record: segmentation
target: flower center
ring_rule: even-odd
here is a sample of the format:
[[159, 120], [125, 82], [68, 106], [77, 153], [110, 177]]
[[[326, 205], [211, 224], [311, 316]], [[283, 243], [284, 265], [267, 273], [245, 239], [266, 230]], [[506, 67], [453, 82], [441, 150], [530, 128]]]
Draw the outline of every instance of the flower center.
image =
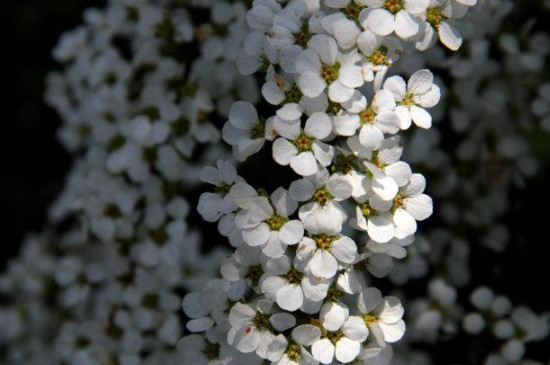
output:
[[296, 269], [297, 268], [292, 267], [288, 273], [283, 276], [286, 281], [291, 284], [300, 284], [303, 278], [304, 274]]
[[249, 270], [247, 276], [246, 274], [246, 278], [250, 279], [253, 287], [256, 287], [259, 283], [259, 281], [264, 272], [263, 273], [263, 269], [261, 265], [257, 265], [259, 266], [253, 266], [249, 267]]
[[210, 342], [205, 340], [205, 347], [203, 351], [207, 359], [212, 360], [218, 359], [219, 358], [220, 346], [219, 344], [215, 344], [211, 343]]
[[333, 284], [328, 290], [326, 300], [329, 302], [338, 302], [339, 300], [345, 293], [337, 288], [337, 285]]
[[362, 316], [364, 321], [367, 326], [370, 326], [378, 322], [378, 318], [373, 315], [369, 314], [367, 314]]
[[361, 12], [364, 8], [364, 7], [357, 5], [355, 2], [351, 1], [349, 5], [342, 9], [342, 11], [348, 19], [356, 21], [358, 19]]
[[249, 135], [251, 139], [257, 139], [264, 138], [265, 136], [265, 125], [264, 121], [260, 120], [258, 123], [253, 126], [249, 132]]
[[261, 64], [259, 70], [258, 68], [258, 72], [262, 73], [262, 74], [267, 72], [268, 69], [271, 64], [271, 63], [267, 57], [268, 56], [262, 55], [261, 58]]
[[433, 8], [429, 8], [427, 11], [427, 19], [426, 17], [427, 22], [431, 24], [433, 27], [437, 29], [441, 23], [442, 22], [447, 19], [442, 13], [442, 12], [441, 8], [437, 7]]
[[313, 36], [312, 35], [309, 30], [309, 26], [308, 21], [303, 21], [301, 27], [300, 31], [294, 35], [295, 41], [296, 43], [304, 49], [307, 48], [307, 44], [311, 38]]
[[299, 362], [299, 361], [301, 357], [301, 349], [300, 345], [296, 344], [291, 344], [286, 352], [286, 353], [289, 359], [294, 362]]
[[383, 169], [387, 166], [386, 164], [382, 162], [379, 158], [379, 152], [380, 151], [376, 150], [372, 152], [372, 154], [370, 162], [377, 166], [378, 168]]
[[293, 103], [299, 103], [302, 97], [302, 93], [301, 92], [296, 84], [294, 84], [291, 89], [285, 92], [285, 99], [282, 104]]
[[272, 231], [279, 231], [289, 220], [288, 218], [277, 214], [270, 216], [266, 221]]
[[324, 187], [319, 189], [314, 193], [313, 198], [314, 201], [321, 205], [325, 205], [328, 201], [334, 199], [334, 196], [328, 191], [326, 187]]
[[391, 66], [391, 61], [387, 55], [389, 50], [387, 46], [383, 45], [379, 47], [379, 49], [373, 52], [370, 57], [366, 58], [373, 64], [379, 66], [383, 65], [387, 66]]
[[269, 328], [270, 325], [269, 316], [261, 313], [257, 313], [257, 314], [253, 321], [255, 327], [260, 330]]
[[320, 234], [322, 235], [315, 236], [314, 239], [318, 248], [322, 250], [326, 250], [330, 249], [335, 238], [336, 237], [330, 236], [326, 234]]
[[219, 195], [223, 198], [224, 197], [230, 192], [231, 187], [232, 186], [224, 182], [221, 186], [216, 186], [214, 189], [215, 193]]
[[387, 0], [385, 3], [384, 7], [390, 12], [394, 14], [398, 12], [403, 9], [403, 7], [402, 0]]
[[336, 156], [335, 162], [331, 169], [333, 173], [334, 172], [341, 172], [345, 174], [347, 174], [354, 169], [355, 166], [357, 161], [357, 157], [356, 156], [351, 154], [346, 156], [342, 153], [341, 153]]
[[369, 107], [359, 114], [360, 118], [361, 124], [365, 125], [366, 124], [373, 124], [377, 115], [377, 114], [371, 106], [369, 106]]
[[298, 148], [299, 152], [309, 151], [312, 149], [313, 139], [312, 139], [303, 133], [298, 137], [298, 138], [294, 140], [294, 145]]
[[341, 66], [340, 62], [336, 61], [334, 65], [328, 65], [324, 63], [322, 64], [321, 71], [321, 76], [328, 84], [332, 83], [338, 79], [339, 75], [339, 70]]
[[327, 333], [326, 338], [330, 340], [335, 346], [339, 340], [344, 336], [342, 332], [341, 331], [337, 331], [335, 332], [329, 332]]
[[394, 201], [392, 207], [392, 211], [398, 210], [397, 209], [405, 206], [405, 196], [401, 194], [398, 194], [394, 199]]
[[361, 211], [364, 216], [367, 217], [373, 216], [377, 214], [377, 211], [371, 207], [368, 203], [364, 203], [360, 205], [360, 207]]
[[399, 103], [400, 105], [409, 106], [413, 106], [416, 104], [414, 100], [414, 94], [412, 93], [406, 93], [403, 98], [403, 100]]

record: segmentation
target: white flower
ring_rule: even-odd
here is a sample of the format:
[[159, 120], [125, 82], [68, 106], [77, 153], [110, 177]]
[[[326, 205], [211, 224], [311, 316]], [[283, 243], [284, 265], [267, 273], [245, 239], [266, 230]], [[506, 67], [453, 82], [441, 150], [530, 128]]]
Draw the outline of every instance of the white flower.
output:
[[331, 364], [334, 358], [342, 363], [347, 363], [351, 362], [357, 358], [361, 351], [361, 344], [368, 338], [369, 331], [362, 318], [357, 316], [352, 316], [347, 318], [343, 324], [324, 334], [323, 337], [313, 343], [312, 348], [312, 354], [314, 358], [318, 360], [323, 364]]
[[349, 237], [340, 235], [341, 226], [335, 217], [325, 212], [313, 215], [308, 221], [306, 228], [312, 237], [304, 237], [301, 241], [298, 247], [296, 256], [298, 260], [306, 263], [307, 267], [313, 275], [328, 279], [332, 278], [338, 270], [339, 263], [346, 264], [350, 264], [354, 262], [357, 254], [357, 247], [354, 241]]
[[273, 144], [273, 157], [276, 162], [284, 166], [289, 165], [297, 173], [303, 176], [309, 176], [315, 174], [318, 169], [317, 161], [324, 166], [328, 166], [331, 162], [334, 155], [334, 147], [320, 141], [330, 136], [332, 128], [332, 123], [330, 117], [324, 113], [315, 113], [308, 118], [302, 131], [300, 127], [300, 121], [285, 122], [275, 119], [275, 126], [278, 132], [282, 137], [277, 139]]
[[380, 347], [385, 347], [387, 343], [397, 342], [403, 335], [405, 331], [405, 324], [402, 318], [404, 310], [398, 298], [390, 296], [382, 298], [381, 292], [375, 288], [367, 288], [361, 292], [357, 300], [358, 308], [370, 332]]
[[393, 95], [398, 105], [395, 110], [399, 116], [401, 121], [401, 129], [408, 129], [411, 124], [411, 119], [418, 126], [422, 128], [430, 128], [432, 123], [432, 116], [423, 108], [430, 108], [434, 106], [439, 102], [440, 96], [440, 90], [438, 86], [433, 83], [433, 74], [428, 70], [421, 70], [413, 74], [407, 83], [399, 76], [394, 76], [387, 79], [383, 86], [385, 90], [389, 90]]
[[243, 46], [243, 52], [240, 53], [237, 63], [238, 70], [243, 75], [251, 75], [258, 71], [265, 72], [269, 66], [278, 62], [278, 55], [276, 50], [269, 42], [265, 34], [257, 32], [253, 32], [247, 36]]
[[298, 220], [291, 220], [288, 218], [297, 208], [298, 204], [291, 198], [286, 190], [279, 188], [271, 196], [269, 200], [265, 196], [260, 196], [254, 199], [248, 207], [247, 211], [240, 212], [236, 222], [237, 226], [242, 229], [243, 240], [250, 246], [262, 246], [264, 253], [270, 257], [278, 257], [284, 254], [287, 245], [292, 245], [298, 243], [302, 237], [304, 232], [302, 222]]
[[393, 202], [393, 208], [394, 221], [396, 228], [396, 237], [403, 238], [416, 232], [416, 221], [421, 221], [427, 219], [433, 213], [433, 206], [432, 199], [427, 195], [423, 193], [426, 182], [424, 177], [419, 174], [413, 174], [409, 182], [406, 186], [402, 187]]
[[344, 102], [350, 99], [354, 93], [354, 89], [359, 87], [364, 83], [361, 72], [361, 67], [355, 64], [359, 61], [358, 55], [353, 53], [345, 56], [341, 55], [338, 50], [338, 46], [334, 38], [326, 35], [318, 34], [312, 37], [308, 44], [308, 49], [300, 53], [296, 60], [296, 69], [299, 75], [297, 81], [299, 87], [303, 94], [309, 97], [314, 98], [320, 95], [328, 85], [328, 93], [329, 99], [335, 102]]
[[366, 62], [362, 65], [362, 71], [363, 77], [366, 82], [370, 82], [375, 81], [374, 89], [378, 90], [381, 85], [387, 71], [399, 58], [403, 51], [403, 48], [399, 40], [391, 36], [381, 37], [366, 29], [358, 38], [357, 46], [366, 58]]
[[423, 14], [426, 10], [429, 4], [429, 0], [366, 0], [365, 2], [369, 8], [365, 11], [361, 13], [360, 20], [362, 25], [365, 29], [369, 29], [379, 36], [386, 36], [395, 31], [396, 35], [405, 40], [410, 38], [418, 33], [420, 29], [420, 21], [415, 15]]
[[340, 226], [347, 219], [347, 215], [345, 211], [338, 202], [348, 199], [352, 193], [352, 187], [347, 178], [337, 174], [330, 175], [327, 169], [319, 169], [316, 174], [295, 181], [290, 185], [289, 192], [294, 199], [306, 203], [300, 207], [299, 216], [303, 222], [307, 222], [308, 217], [311, 213], [319, 211], [326, 211], [330, 214], [340, 214]]
[[273, 268], [266, 273], [262, 280], [261, 287], [262, 291], [268, 299], [272, 299], [283, 309], [291, 312], [300, 309], [305, 303], [307, 307], [315, 307], [316, 311], [320, 307], [320, 303], [326, 296], [329, 286], [328, 281], [316, 277], [308, 273], [303, 273], [299, 268], [292, 266], [287, 255], [276, 259], [277, 263], [272, 262], [267, 265]]
[[294, 328], [291, 334], [292, 343], [283, 335], [279, 335], [269, 346], [270, 354], [269, 360], [274, 361], [276, 365], [317, 365], [318, 361], [306, 350], [304, 346], [311, 346], [321, 335], [321, 331], [317, 326], [306, 324]]
[[435, 32], [437, 32], [440, 41], [449, 49], [455, 51], [459, 49], [462, 44], [462, 37], [457, 29], [452, 26], [449, 21], [454, 17], [453, 10], [455, 10], [451, 1], [449, 0], [430, 0], [430, 3], [425, 15], [425, 22], [417, 36], [417, 40], [415, 45], [417, 49], [423, 51], [432, 46], [436, 41]]
[[221, 218], [224, 214], [228, 214], [234, 211], [237, 207], [229, 193], [231, 186], [238, 182], [242, 182], [242, 178], [238, 176], [233, 165], [226, 161], [222, 160], [217, 160], [217, 168], [207, 166], [201, 170], [199, 175], [202, 181], [207, 182], [216, 186], [216, 193], [203, 193], [200, 198], [197, 210], [206, 221], [213, 222]]
[[275, 336], [271, 331], [271, 328], [281, 332], [293, 327], [296, 322], [295, 318], [290, 314], [284, 312], [272, 314], [272, 308], [273, 302], [266, 300], [259, 300], [255, 309], [247, 304], [237, 303], [230, 309], [228, 320], [231, 326], [227, 338], [228, 343], [241, 352], [246, 353], [256, 352], [257, 355], [265, 359], [267, 358], [268, 346], [274, 340]]
[[233, 146], [233, 154], [239, 161], [243, 161], [253, 154], [259, 151], [263, 146], [266, 139], [270, 140], [272, 138], [270, 132], [271, 119], [266, 122], [259, 121], [256, 109], [251, 103], [239, 101], [232, 104], [229, 114], [229, 120], [224, 126], [222, 130], [223, 140]]
[[213, 365], [219, 363], [228, 361], [232, 358], [234, 350], [226, 344], [222, 343], [212, 343], [207, 339], [199, 335], [190, 335], [184, 337], [178, 341], [177, 346], [178, 351], [184, 354], [183, 361], [183, 365]]
[[358, 113], [343, 112], [334, 118], [334, 128], [340, 135], [347, 136], [353, 136], [359, 128], [359, 142], [366, 148], [372, 150], [378, 149], [381, 145], [384, 139], [384, 133], [393, 134], [399, 131], [400, 121], [399, 116], [395, 111], [396, 104], [392, 93], [387, 90], [380, 90], [375, 95], [370, 105], [366, 106], [366, 100], [358, 103], [365, 105], [362, 110]]

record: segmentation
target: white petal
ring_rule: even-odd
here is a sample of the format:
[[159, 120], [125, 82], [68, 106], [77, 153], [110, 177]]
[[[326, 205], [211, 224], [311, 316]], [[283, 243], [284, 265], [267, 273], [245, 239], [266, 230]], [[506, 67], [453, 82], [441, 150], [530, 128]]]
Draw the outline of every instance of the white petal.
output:
[[423, 175], [416, 173], [412, 175], [408, 184], [404, 189], [404, 192], [407, 197], [416, 197], [423, 193], [425, 189], [426, 184], [426, 180]]
[[399, 161], [386, 167], [385, 171], [387, 175], [393, 178], [399, 187], [405, 186], [409, 181], [412, 175], [411, 167], [406, 163], [402, 161]]
[[233, 345], [241, 352], [246, 353], [250, 353], [256, 350], [260, 343], [261, 337], [257, 330], [251, 325], [248, 325], [241, 328], [235, 333], [233, 341]]
[[408, 235], [414, 234], [416, 232], [417, 226], [415, 219], [407, 212], [403, 209], [400, 208], [395, 211], [394, 216], [394, 222], [397, 228], [404, 233]]
[[278, 105], [285, 100], [285, 95], [284, 93], [275, 82], [266, 82], [262, 87], [262, 94], [269, 103], [273, 105]]
[[405, 207], [407, 211], [415, 220], [420, 221], [424, 220], [431, 216], [433, 212], [433, 204], [432, 200], [428, 195], [423, 194], [419, 196], [412, 198], [408, 198], [406, 201], [406, 207]]
[[302, 222], [298, 220], [291, 220], [282, 227], [279, 232], [279, 239], [284, 243], [288, 245], [292, 245], [298, 243], [304, 235], [304, 230]]
[[376, 117], [376, 123], [377, 127], [381, 129], [382, 132], [392, 134], [396, 133], [399, 131], [401, 124], [401, 120], [398, 114], [393, 111], [381, 111]]
[[324, 63], [328, 65], [332, 65], [335, 63], [338, 52], [338, 47], [336, 41], [331, 37], [324, 34], [317, 34], [312, 37], [308, 43], [308, 49], [314, 50], [319, 56], [320, 60]]
[[396, 107], [395, 112], [399, 117], [400, 121], [400, 129], [404, 130], [408, 129], [411, 125], [412, 121], [412, 119], [409, 108], [406, 106], [400, 105]]
[[334, 128], [337, 133], [343, 136], [353, 136], [356, 132], [360, 125], [360, 117], [356, 114], [344, 114], [342, 115], [338, 115], [334, 117]]
[[401, 38], [406, 40], [412, 37], [418, 33], [420, 29], [420, 25], [419, 21], [415, 18], [408, 12], [403, 9], [396, 14], [395, 19], [395, 33]]
[[394, 31], [395, 23], [395, 18], [393, 14], [388, 11], [384, 9], [374, 9], [368, 13], [366, 20], [366, 26], [376, 34], [380, 36], [385, 36], [390, 34]]
[[328, 331], [334, 332], [340, 329], [347, 319], [349, 315], [349, 310], [345, 304], [338, 302], [328, 302], [323, 305], [319, 314], [319, 318], [322, 323], [324, 328]]
[[319, 141], [315, 141], [312, 147], [314, 155], [321, 165], [326, 167], [330, 165], [334, 157], [334, 146]]
[[287, 103], [289, 104], [285, 104], [282, 108], [278, 109], [276, 113], [278, 117], [284, 120], [291, 121], [295, 120], [300, 118], [302, 114], [302, 110], [300, 106], [298, 104], [294, 103]]
[[287, 284], [286, 280], [278, 276], [270, 276], [261, 282], [261, 287], [262, 293], [264, 293], [268, 299], [275, 300], [278, 292], [280, 290]]
[[188, 321], [186, 325], [186, 328], [191, 332], [197, 333], [198, 332], [203, 332], [209, 329], [213, 326], [214, 322], [211, 318], [207, 317], [203, 317], [205, 318], [200, 318]]
[[316, 173], [318, 169], [317, 161], [312, 152], [306, 151], [299, 154], [290, 158], [290, 165], [293, 170], [300, 175], [305, 176], [310, 176]]
[[278, 305], [283, 309], [292, 312], [298, 310], [302, 306], [303, 302], [303, 293], [301, 288], [299, 285], [292, 284], [288, 285], [285, 285], [282, 289], [277, 292], [276, 300]]
[[368, 314], [372, 312], [380, 303], [382, 299], [381, 293], [377, 288], [372, 287], [366, 289], [362, 291], [357, 299], [358, 308], [361, 314]]
[[396, 324], [387, 324], [381, 321], [378, 323], [384, 335], [384, 340], [389, 343], [393, 343], [399, 341], [403, 336], [405, 332], [405, 324], [403, 320], [399, 320]]
[[378, 310], [381, 313], [377, 316], [381, 319], [380, 320], [388, 324], [393, 324], [397, 322], [402, 318], [404, 313], [404, 309], [400, 301], [397, 297], [391, 296], [383, 298], [381, 305]]
[[292, 157], [296, 156], [298, 150], [296, 146], [284, 138], [278, 138], [273, 144], [273, 157], [276, 162], [284, 166], [289, 164]]
[[406, 93], [406, 84], [403, 78], [399, 76], [393, 76], [389, 78], [384, 82], [383, 87], [385, 90], [389, 90], [393, 95], [395, 100], [400, 101], [401, 101]]
[[310, 199], [315, 192], [315, 188], [313, 184], [309, 181], [305, 179], [300, 179], [292, 182], [289, 188], [289, 193], [295, 200], [300, 201], [305, 201]]
[[329, 85], [329, 90], [328, 95], [330, 100], [334, 102], [340, 103], [348, 101], [354, 94], [354, 89], [344, 86], [338, 79]]
[[440, 23], [438, 30], [439, 37], [441, 41], [445, 46], [454, 51], [458, 50], [462, 44], [462, 37], [458, 31], [454, 28], [448, 24], [449, 23], [445, 21]]
[[322, 339], [315, 342], [312, 346], [312, 356], [323, 364], [331, 364], [333, 360], [335, 348], [331, 341], [327, 339]]
[[411, 76], [408, 82], [408, 91], [413, 93], [417, 95], [426, 93], [430, 90], [433, 84], [433, 75], [428, 69], [424, 69], [416, 72]]
[[266, 223], [262, 223], [255, 228], [251, 229], [246, 229], [242, 231], [243, 239], [245, 242], [251, 246], [259, 246], [265, 244], [268, 240], [270, 235], [270, 231], [269, 227]]
[[281, 332], [285, 331], [290, 328], [294, 327], [296, 323], [295, 317], [289, 313], [280, 312], [282, 313], [277, 313], [271, 316], [270, 318], [270, 322], [276, 330], [280, 331]]
[[430, 108], [438, 104], [439, 101], [441, 96], [441, 92], [439, 87], [435, 84], [433, 84], [430, 90], [424, 94], [420, 95], [415, 95], [414, 99], [416, 103], [425, 108]]
[[256, 311], [249, 306], [241, 303], [236, 303], [231, 309], [228, 318], [230, 325], [235, 328], [240, 328], [251, 322], [256, 315]]
[[379, 243], [385, 243], [390, 241], [395, 235], [395, 231], [393, 221], [391, 215], [387, 214], [381, 214], [383, 215], [374, 216], [370, 217], [367, 224], [367, 231], [371, 239]]
[[359, 355], [361, 346], [359, 342], [354, 341], [346, 337], [343, 337], [337, 342], [335, 352], [335, 356], [337, 360], [343, 363], [348, 363], [352, 361]]
[[368, 338], [369, 331], [362, 317], [356, 316], [350, 316], [343, 326], [342, 331], [345, 336], [355, 341], [363, 342]]
[[332, 122], [330, 117], [326, 113], [318, 112], [311, 115], [306, 122], [304, 130], [307, 135], [315, 138], [320, 140], [326, 138], [331, 133], [332, 127]]
[[324, 250], [317, 250], [308, 265], [313, 275], [325, 278], [330, 278], [334, 276], [337, 271], [338, 267], [337, 261], [332, 254]]
[[231, 107], [229, 114], [229, 120], [235, 127], [240, 129], [247, 130], [254, 126], [258, 121], [258, 116], [257, 112], [255, 108], [251, 103], [242, 101], [236, 101]]
[[341, 68], [339, 72], [339, 81], [345, 86], [351, 88], [357, 88], [363, 85], [364, 81], [362, 74], [362, 67], [355, 65], [349, 65]]
[[426, 129], [431, 127], [432, 123], [432, 118], [430, 114], [424, 109], [416, 106], [412, 106], [410, 110], [411, 110], [411, 116], [414, 123], [419, 127]]
[[299, 344], [306, 346], [312, 345], [315, 342], [320, 339], [321, 334], [321, 330], [316, 326], [307, 324], [296, 327], [292, 332], [292, 339]]
[[348, 264], [353, 263], [356, 257], [357, 251], [357, 247], [354, 241], [350, 238], [346, 236], [342, 236], [341, 238], [333, 242], [331, 251], [334, 256], [341, 262]]
[[314, 98], [320, 95], [324, 90], [326, 86], [326, 81], [317, 74], [311, 71], [306, 71], [299, 76], [297, 84], [304, 95], [311, 98]]
[[386, 176], [381, 178], [376, 178], [372, 180], [372, 189], [374, 193], [384, 200], [389, 200], [393, 199], [396, 195], [398, 191], [398, 187], [396, 182], [390, 176]]
[[359, 140], [362, 146], [370, 150], [374, 150], [378, 149], [381, 145], [384, 139], [383, 132], [379, 128], [374, 125], [366, 124], [361, 129], [359, 133]]

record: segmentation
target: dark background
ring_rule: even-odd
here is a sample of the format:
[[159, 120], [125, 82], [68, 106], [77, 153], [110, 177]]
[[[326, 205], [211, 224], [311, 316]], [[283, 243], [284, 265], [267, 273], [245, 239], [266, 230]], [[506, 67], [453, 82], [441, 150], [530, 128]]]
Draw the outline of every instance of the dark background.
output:
[[[0, 201], [1, 226], [0, 272], [4, 270], [6, 262], [17, 254], [21, 242], [27, 233], [40, 230], [44, 224], [47, 208], [63, 187], [64, 179], [71, 166], [71, 159], [56, 141], [55, 132], [60, 124], [59, 118], [43, 101], [45, 75], [58, 67], [51, 57], [51, 52], [61, 34], [81, 23], [83, 10], [91, 6], [103, 6], [106, 1], [92, 0], [19, 0], [3, 6], [0, 15], [0, 26], [2, 37], [2, 95], [0, 99], [1, 122], [0, 135]], [[496, 256], [478, 248], [472, 251], [473, 269], [483, 274], [475, 277], [484, 279], [483, 284], [491, 284], [496, 291], [510, 296], [515, 304], [525, 303], [538, 312], [550, 310], [550, 289], [549, 228], [550, 195], [547, 190], [550, 177], [550, 138], [534, 135], [531, 140], [536, 154], [541, 160], [541, 170], [538, 177], [529, 182], [524, 190], [513, 191], [513, 208], [505, 221], [512, 229], [512, 240], [514, 248], [502, 256]], [[441, 364], [449, 362], [447, 351], [469, 353], [472, 349], [459, 340], [439, 348]], [[547, 360], [550, 342], [530, 345], [529, 353]], [[537, 14], [532, 8], [514, 15], [521, 17]], [[252, 182], [259, 177], [249, 175], [255, 169], [245, 172]], [[550, 24], [544, 19], [542, 24]]]

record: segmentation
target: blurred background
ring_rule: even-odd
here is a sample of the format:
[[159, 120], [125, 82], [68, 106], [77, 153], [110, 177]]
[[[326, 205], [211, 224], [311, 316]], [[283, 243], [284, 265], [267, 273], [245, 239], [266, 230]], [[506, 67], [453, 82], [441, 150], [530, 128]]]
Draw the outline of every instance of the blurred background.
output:
[[[51, 51], [62, 33], [81, 23], [83, 10], [92, 6], [101, 7], [106, 1], [94, 0], [14, 0], [0, 12], [0, 25], [3, 36], [3, 95], [1, 99], [2, 122], [0, 150], [0, 196], [2, 239], [0, 261], [0, 270], [4, 270], [7, 261], [16, 255], [20, 244], [27, 233], [40, 230], [44, 223], [48, 207], [63, 187], [65, 177], [70, 168], [71, 158], [56, 141], [55, 133], [60, 123], [58, 116], [43, 101], [45, 75], [58, 67], [51, 58]], [[550, 174], [550, 139], [547, 135], [534, 134], [530, 140], [535, 154], [540, 160], [540, 171], [536, 178], [527, 182], [525, 189], [513, 191], [513, 208], [506, 218], [506, 223], [512, 230], [511, 242], [513, 247], [504, 255], [495, 255], [478, 248], [472, 252], [473, 264], [486, 278], [485, 284], [491, 285], [495, 291], [508, 295], [516, 304], [527, 303], [536, 311], [550, 310], [549, 281], [550, 276], [548, 227], [550, 200], [549, 188]], [[537, 15], [534, 1], [518, 0], [519, 10], [513, 15], [520, 21]], [[548, 343], [530, 344], [530, 354], [548, 354]], [[251, 182], [262, 177], [251, 167], [244, 175], [251, 176]], [[539, 18], [536, 26], [540, 28], [549, 27], [550, 19]], [[455, 341], [448, 346], [457, 346]], [[538, 285], [535, 291], [532, 284]]]

